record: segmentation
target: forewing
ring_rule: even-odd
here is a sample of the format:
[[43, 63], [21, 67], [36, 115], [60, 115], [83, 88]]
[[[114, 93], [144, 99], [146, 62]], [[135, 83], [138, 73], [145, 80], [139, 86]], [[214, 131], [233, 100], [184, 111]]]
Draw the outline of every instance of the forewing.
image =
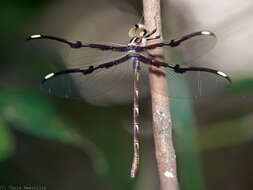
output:
[[166, 56], [167, 60], [175, 62], [180, 62], [186, 65], [192, 65], [193, 62], [207, 54], [211, 49], [213, 49], [217, 41], [215, 34], [209, 31], [205, 30], [203, 30], [181, 35], [176, 35], [175, 39], [172, 35], [172, 39], [168, 40], [167, 43], [169, 44], [170, 40], [173, 40], [174, 46], [172, 45], [163, 46], [164, 54]]
[[[75, 99], [92, 98], [104, 95], [116, 87], [126, 76], [124, 67], [120, 64], [109, 68], [104, 68], [98, 69], [91, 73], [85, 75], [80, 72], [67, 72], [53, 77], [48, 80], [43, 80], [42, 85], [42, 89], [48, 93], [60, 97]], [[37, 51], [43, 47], [41, 51], [43, 52], [44, 56], [47, 56], [50, 49], [57, 51], [60, 58], [59, 60], [49, 60], [48, 64], [49, 64], [51, 68], [48, 73], [45, 73], [44, 77], [49, 77], [51, 73], [57, 73], [61, 71], [77, 69], [85, 70], [91, 67], [96, 67], [106, 62], [109, 62], [118, 59], [126, 54], [125, 52], [105, 51], [98, 49], [92, 48], [88, 48], [72, 49], [67, 45], [48, 40], [37, 40], [31, 43], [36, 47], [37, 47], [35, 51]], [[110, 46], [116, 46], [119, 44], [100, 43]], [[128, 62], [124, 63], [128, 65]], [[46, 52], [42, 50], [46, 50]]]

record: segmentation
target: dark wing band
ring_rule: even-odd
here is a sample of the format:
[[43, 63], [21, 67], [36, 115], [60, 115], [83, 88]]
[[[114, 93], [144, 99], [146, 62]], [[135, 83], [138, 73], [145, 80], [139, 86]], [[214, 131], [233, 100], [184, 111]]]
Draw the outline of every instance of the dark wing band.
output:
[[169, 42], [162, 42], [156, 43], [139, 48], [142, 50], [147, 50], [154, 49], [154, 48], [166, 46], [175, 47], [179, 46], [181, 43], [192, 38], [200, 36], [211, 36], [215, 38], [216, 38], [215, 34], [213, 32], [207, 31], [196, 31], [198, 32], [194, 32], [181, 37], [182, 38], [172, 40]]
[[125, 56], [119, 58], [115, 60], [104, 63], [97, 66], [96, 67], [92, 66], [91, 66], [87, 69], [78, 69], [80, 68], [72, 69], [68, 69], [53, 73], [50, 73], [45, 76], [42, 82], [42, 84], [46, 82], [46, 81], [56, 77], [60, 75], [68, 74], [73, 73], [80, 73], [84, 75], [87, 75], [99, 69], [106, 68], [106, 69], [119, 64], [124, 62], [128, 60], [130, 57], [129, 55], [125, 55]]
[[175, 65], [170, 64], [166, 62], [160, 61], [154, 59], [150, 59], [147, 57], [143, 55], [137, 53], [133, 55], [133, 57], [137, 57], [139, 61], [140, 61], [146, 64], [152, 65], [158, 67], [163, 67], [172, 69], [177, 73], [183, 73], [189, 71], [198, 71], [211, 73], [219, 76], [227, 80], [231, 83], [232, 82], [230, 77], [226, 74], [224, 72], [208, 68], [202, 67], [193, 67], [181, 66], [177, 64]]
[[89, 43], [85, 44], [80, 41], [72, 42], [65, 40], [65, 39], [53, 36], [37, 34], [33, 35], [32, 35], [25, 39], [28, 40], [26, 41], [41, 39], [46, 39], [55, 41], [63, 43], [68, 45], [72, 48], [76, 48], [74, 49], [86, 47], [98, 49], [105, 51], [107, 50], [123, 52], [128, 50], [128, 46], [120, 45], [116, 46], [116, 45], [107, 44], [109, 45], [103, 44], [97, 44]]
[[224, 72], [208, 68], [202, 67], [189, 67], [183, 66], [181, 67], [180, 65], [176, 65], [174, 68], [174, 71], [178, 73], [183, 73], [189, 71], [198, 71], [211, 73], [219, 76], [227, 80], [231, 83], [232, 81], [230, 77], [226, 74]]

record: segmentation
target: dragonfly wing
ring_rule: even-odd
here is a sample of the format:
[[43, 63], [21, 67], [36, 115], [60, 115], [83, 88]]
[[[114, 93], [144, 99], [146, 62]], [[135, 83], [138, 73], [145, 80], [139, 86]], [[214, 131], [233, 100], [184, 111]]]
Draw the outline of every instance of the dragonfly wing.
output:
[[[81, 72], [60, 72], [65, 70], [73, 71], [77, 69], [84, 70], [88, 69], [91, 67], [96, 67], [101, 64], [122, 58], [127, 54], [124, 52], [108, 51], [104, 51], [100, 49], [92, 48], [80, 48], [74, 49], [65, 44], [59, 43], [52, 40], [33, 40], [27, 45], [31, 45], [36, 53], [40, 52], [42, 57], [47, 57], [46, 65], [50, 67], [48, 70], [49, 75], [45, 75], [43, 76], [51, 80], [43, 80], [42, 89], [48, 93], [60, 97], [75, 99], [85, 99], [93, 103], [99, 103], [98, 101], [106, 98], [111, 100], [111, 94], [115, 93], [125, 85], [121, 83], [129, 79], [129, 71], [132, 71], [127, 62], [111, 67], [98, 69], [89, 74], [85, 75]], [[112, 47], [123, 47], [124, 45], [109, 43], [99, 43]], [[58, 56], [52, 56], [51, 52], [55, 52], [53, 54]], [[115, 98], [115, 100], [120, 103], [119, 99]], [[53, 74], [57, 73], [57, 75]]]
[[[149, 86], [149, 73], [155, 74], [158, 77], [166, 77], [167, 81], [167, 91], [159, 91], [155, 89], [150, 89], [155, 93], [166, 96], [167, 94], [172, 98], [189, 99], [193, 99], [202, 98], [210, 96], [218, 95], [224, 92], [224, 90], [230, 86], [230, 79], [228, 75], [221, 71], [204, 67], [200, 67], [182, 66], [174, 64], [170, 64], [164, 61], [154, 61], [153, 59], [152, 63], [153, 67], [149, 66], [152, 64], [142, 64], [141, 71], [141, 79], [142, 83], [147, 84], [144, 86]], [[142, 60], [143, 62], [148, 57], [144, 57]]]
[[104, 51], [116, 51], [120, 52], [125, 51], [127, 47], [126, 45], [116, 44], [104, 44], [90, 43], [79, 41], [79, 40], [74, 42], [67, 40], [63, 38], [54, 36], [39, 34], [33, 34], [35, 35], [31, 35], [26, 38], [27, 41], [36, 40], [48, 40], [63, 44], [69, 46], [69, 48], [78, 49], [85, 48], [98, 49]]
[[175, 98], [187, 98], [194, 99], [203, 98], [211, 96], [216, 96], [221, 94], [224, 93], [226, 89], [230, 86], [230, 82], [225, 78], [213, 72], [195, 71], [187, 71], [183, 73], [176, 73], [170, 69], [165, 69], [166, 76], [167, 82], [167, 87], [169, 96]]
[[61, 97], [75, 99], [87, 98], [91, 97], [94, 98], [98, 96], [104, 95], [112, 90], [118, 87], [120, 83], [126, 76], [125, 70], [128, 66], [126, 61], [130, 58], [127, 54], [122, 56], [100, 64], [96, 66], [90, 66], [84, 69], [80, 68], [71, 69], [67, 69], [53, 73], [51, 73], [45, 76], [42, 82], [42, 89], [46, 91], [51, 94]]
[[181, 67], [186, 66], [186, 67], [199, 68], [203, 67], [209, 69], [209, 73], [205, 70], [199, 71], [195, 69], [191, 70], [181, 73], [176, 73], [170, 69], [165, 69], [166, 74], [167, 78], [169, 96], [179, 98], [189, 98], [193, 99], [200, 98], [217, 95], [224, 92], [224, 88], [228, 88], [230, 85], [229, 81], [225, 77], [221, 75], [224, 72], [217, 73], [218, 71], [223, 69], [219, 65], [210, 63], [208, 64], [201, 62], [197, 64], [197, 61], [211, 50], [215, 45], [217, 41], [215, 34], [209, 31], [198, 31], [183, 36], [173, 41], [178, 44], [174, 47], [164, 49], [164, 53], [166, 60], [174, 64], [179, 64]]
[[203, 56], [208, 53], [211, 49], [213, 49], [216, 43], [217, 43], [217, 39], [214, 33], [213, 33], [209, 31], [202, 30], [204, 31], [199, 31], [187, 34], [169, 41], [163, 46], [164, 52], [165, 57], [169, 60], [175, 62], [179, 62], [183, 63], [187, 65], [191, 65], [192, 62]]

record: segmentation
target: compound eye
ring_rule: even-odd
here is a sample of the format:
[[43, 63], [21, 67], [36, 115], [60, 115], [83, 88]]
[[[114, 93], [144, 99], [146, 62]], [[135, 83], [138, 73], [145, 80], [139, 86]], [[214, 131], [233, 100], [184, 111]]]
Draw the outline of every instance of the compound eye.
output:
[[136, 30], [138, 30], [134, 27], [132, 27], [129, 31], [129, 37], [132, 38], [136, 36]]
[[143, 35], [144, 37], [147, 33], [147, 30], [145, 28], [143, 31], [144, 35]]
[[139, 27], [139, 25], [137, 24], [135, 24], [136, 29], [140, 28]]

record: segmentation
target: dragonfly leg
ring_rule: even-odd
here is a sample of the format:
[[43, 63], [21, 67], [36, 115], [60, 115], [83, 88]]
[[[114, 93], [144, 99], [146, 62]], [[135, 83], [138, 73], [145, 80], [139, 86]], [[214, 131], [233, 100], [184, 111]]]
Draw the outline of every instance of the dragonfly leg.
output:
[[159, 35], [152, 38], [149, 38], [147, 39], [148, 41], [151, 40], [159, 39], [161, 36]]
[[156, 33], [157, 29], [155, 27], [155, 29], [150, 32], [150, 33], [145, 36], [147, 38], [148, 38], [154, 34]]

